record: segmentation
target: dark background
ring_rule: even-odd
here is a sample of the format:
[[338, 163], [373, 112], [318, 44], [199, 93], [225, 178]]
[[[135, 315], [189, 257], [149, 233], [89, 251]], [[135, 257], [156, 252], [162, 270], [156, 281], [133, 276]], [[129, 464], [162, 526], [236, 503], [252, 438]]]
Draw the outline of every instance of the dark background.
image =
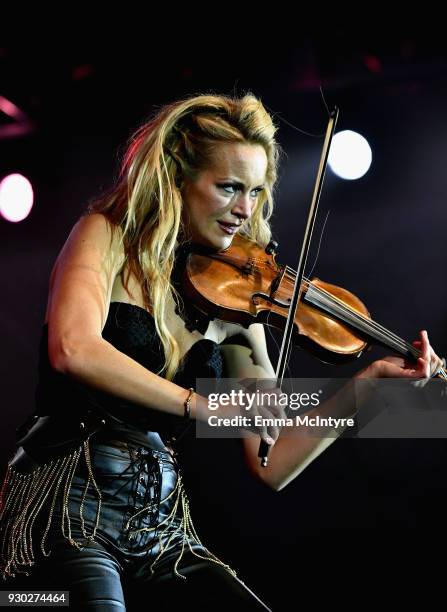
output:
[[[231, 94], [252, 90], [278, 118], [278, 138], [284, 150], [273, 221], [274, 234], [280, 245], [277, 261], [295, 264], [323, 140], [302, 134], [280, 118], [311, 134], [323, 134], [327, 116], [319, 89], [321, 84], [328, 105], [341, 108], [337, 130], [356, 129], [368, 139], [374, 156], [369, 173], [358, 181], [342, 181], [327, 171], [309, 262], [313, 264], [324, 218], [330, 209], [314, 275], [355, 292], [366, 304], [374, 318], [405, 339], [413, 340], [420, 329], [427, 329], [433, 346], [441, 356], [446, 353], [445, 210], [446, 178], [444, 146], [447, 141], [447, 59], [445, 39], [434, 18], [427, 24], [418, 19], [396, 26], [352, 26], [299, 27], [292, 37], [288, 29], [277, 43], [261, 36], [257, 23], [240, 28], [237, 20], [212, 20], [205, 43], [200, 28], [186, 27], [183, 36], [156, 37], [156, 24], [91, 31], [13, 33], [5, 27], [0, 45], [1, 92], [26, 112], [36, 127], [28, 136], [0, 141], [1, 176], [17, 170], [30, 178], [35, 189], [35, 206], [26, 221], [15, 224], [0, 220], [0, 241], [3, 291], [0, 306], [2, 393], [2, 474], [14, 447], [15, 429], [32, 409], [37, 372], [37, 347], [46, 306], [49, 272], [59, 251], [89, 198], [108, 187], [116, 173], [125, 140], [155, 108], [184, 95], [212, 92]], [[276, 494], [249, 478], [236, 442], [199, 440], [186, 461], [195, 472], [189, 488], [194, 522], [203, 540], [277, 610], [283, 595], [291, 601], [308, 580], [316, 576], [353, 575], [373, 549], [382, 553], [382, 563], [392, 570], [404, 561], [410, 543], [438, 541], [445, 528], [447, 447], [444, 439], [380, 440], [340, 439], [282, 491]], [[295, 350], [290, 367], [294, 376], [347, 377], [384, 352], [376, 347], [358, 363], [339, 367], [325, 366], [303, 351]], [[343, 564], [338, 563], [342, 551], [351, 553]], [[277, 355], [270, 337], [273, 364]]]

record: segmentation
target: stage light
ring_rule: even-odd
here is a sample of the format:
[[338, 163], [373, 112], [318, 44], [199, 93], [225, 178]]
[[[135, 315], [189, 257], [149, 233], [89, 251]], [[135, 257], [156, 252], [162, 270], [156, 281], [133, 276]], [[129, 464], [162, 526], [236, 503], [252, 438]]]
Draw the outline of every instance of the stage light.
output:
[[8, 221], [13, 222], [17, 222], [21, 221], [27, 217], [32, 209], [34, 198], [33, 190], [30, 181], [21, 174], [15, 173], [4, 177], [0, 184], [0, 214]]
[[358, 133], [350, 130], [345, 130], [335, 134], [332, 141], [328, 159], [328, 163], [332, 171], [341, 178], [349, 180], [354, 180], [363, 176], [368, 170], [371, 164], [372, 158], [372, 154], [371, 149], [366, 139]]

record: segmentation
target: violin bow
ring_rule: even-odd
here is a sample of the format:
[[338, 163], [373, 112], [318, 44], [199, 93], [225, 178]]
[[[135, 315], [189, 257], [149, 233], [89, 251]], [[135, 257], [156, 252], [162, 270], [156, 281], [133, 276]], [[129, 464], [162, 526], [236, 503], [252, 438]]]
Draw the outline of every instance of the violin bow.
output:
[[[328, 159], [329, 152], [339, 113], [339, 109], [336, 107], [329, 113], [329, 117], [317, 175], [309, 211], [297, 267], [295, 281], [286, 322], [279, 356], [275, 375], [276, 377], [276, 387], [281, 388], [289, 356], [296, 312], [301, 295], [302, 288], [301, 284], [309, 250], [325, 173]], [[270, 446], [263, 440], [261, 440], [257, 457], [261, 458], [261, 467], [268, 467], [268, 457]]]

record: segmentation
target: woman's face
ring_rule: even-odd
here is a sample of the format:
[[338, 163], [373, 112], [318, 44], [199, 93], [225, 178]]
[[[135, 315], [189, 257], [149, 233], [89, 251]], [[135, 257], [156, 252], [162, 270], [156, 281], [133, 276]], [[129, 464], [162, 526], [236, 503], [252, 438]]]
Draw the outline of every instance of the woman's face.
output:
[[206, 169], [201, 171], [195, 180], [185, 180], [182, 189], [185, 216], [184, 220], [190, 237], [193, 242], [221, 250], [229, 247], [241, 224], [250, 217], [266, 182], [267, 156], [263, 147], [257, 144], [219, 143], [216, 147], [211, 165]]

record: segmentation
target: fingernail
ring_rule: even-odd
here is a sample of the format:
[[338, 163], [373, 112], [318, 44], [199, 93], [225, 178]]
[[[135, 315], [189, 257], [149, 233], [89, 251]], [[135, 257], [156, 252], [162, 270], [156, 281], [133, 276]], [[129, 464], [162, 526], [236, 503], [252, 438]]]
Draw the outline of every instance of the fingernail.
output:
[[266, 437], [266, 441], [269, 445], [273, 445], [274, 444], [274, 440], [272, 438], [268, 437], [267, 439]]

